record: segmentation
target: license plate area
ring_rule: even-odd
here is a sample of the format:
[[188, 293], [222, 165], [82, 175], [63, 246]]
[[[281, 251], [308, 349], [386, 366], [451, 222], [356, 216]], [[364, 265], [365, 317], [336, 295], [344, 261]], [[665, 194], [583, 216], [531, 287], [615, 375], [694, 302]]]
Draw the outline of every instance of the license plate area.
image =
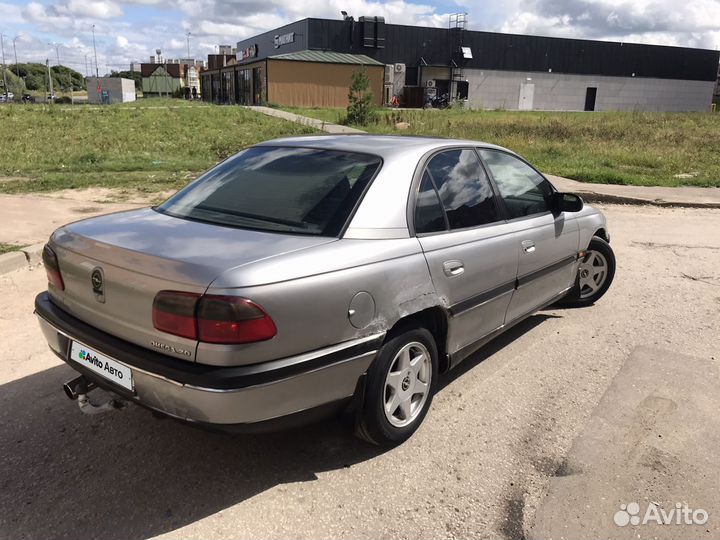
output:
[[101, 377], [121, 387], [134, 392], [134, 386], [132, 370], [127, 366], [77, 341], [72, 341], [70, 348], [69, 359], [73, 362], [83, 366], [92, 371]]

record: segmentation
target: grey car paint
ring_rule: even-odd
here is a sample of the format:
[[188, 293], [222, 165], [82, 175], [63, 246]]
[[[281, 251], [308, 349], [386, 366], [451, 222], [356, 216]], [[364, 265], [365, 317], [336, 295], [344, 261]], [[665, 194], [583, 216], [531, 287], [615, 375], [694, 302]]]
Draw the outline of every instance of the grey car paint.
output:
[[[604, 216], [586, 204], [581, 212], [537, 215], [458, 231], [416, 236], [410, 218], [414, 182], [428, 154], [444, 148], [500, 148], [478, 142], [410, 137], [359, 136], [314, 136], [267, 141], [266, 145], [312, 147], [378, 154], [384, 162], [340, 238], [313, 237], [252, 231], [200, 223], [162, 215], [150, 209], [120, 213], [70, 224], [54, 232], [49, 244], [56, 251], [66, 286], [65, 292], [49, 287], [52, 301], [82, 321], [129, 342], [187, 361], [219, 366], [253, 365], [285, 358], [297, 358], [385, 333], [403, 318], [428, 308], [439, 309], [447, 319], [448, 337], [442, 348], [451, 356], [564, 293], [573, 283], [577, 267], [575, 257], [599, 230], [607, 231]], [[240, 345], [221, 345], [198, 342], [157, 331], [152, 326], [151, 307], [156, 292], [166, 289], [251, 298], [272, 315], [278, 334], [271, 340]], [[167, 392], [157, 380], [140, 384], [137, 399], [180, 418], [221, 423], [252, 422], [290, 413], [352, 394], [358, 377], [366, 370], [373, 356], [364, 355], [354, 366], [345, 365], [342, 373], [347, 379], [333, 390], [319, 387], [326, 376], [305, 382], [305, 400], [290, 399], [294, 386], [284, 388], [276, 398], [285, 404], [268, 409], [265, 404], [275, 393], [251, 408], [244, 398], [200, 412], [205, 401], [179, 397], [177, 388]], [[98, 302], [90, 285], [91, 272], [99, 266], [104, 271], [106, 283], [104, 303]], [[464, 272], [448, 276], [443, 264], [461, 260]], [[219, 414], [218, 408], [243, 405], [244, 410]], [[523, 241], [534, 241], [534, 250], [525, 252]], [[50, 343], [53, 329], [42, 327]], [[520, 278], [529, 274], [536, 278], [524, 283]], [[354, 301], [359, 292], [364, 302]]]

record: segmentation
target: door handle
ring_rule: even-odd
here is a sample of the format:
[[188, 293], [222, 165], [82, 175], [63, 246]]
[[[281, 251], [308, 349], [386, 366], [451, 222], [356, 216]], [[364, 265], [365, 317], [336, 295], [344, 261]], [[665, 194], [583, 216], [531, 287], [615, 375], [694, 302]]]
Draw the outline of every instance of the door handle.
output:
[[463, 261], [459, 260], [451, 260], [443, 262], [443, 270], [446, 276], [451, 277], [461, 275], [464, 271], [464, 265]]
[[525, 240], [521, 242], [522, 247], [524, 252], [529, 254], [535, 252], [536, 246], [535, 247], [535, 242], [531, 240]]

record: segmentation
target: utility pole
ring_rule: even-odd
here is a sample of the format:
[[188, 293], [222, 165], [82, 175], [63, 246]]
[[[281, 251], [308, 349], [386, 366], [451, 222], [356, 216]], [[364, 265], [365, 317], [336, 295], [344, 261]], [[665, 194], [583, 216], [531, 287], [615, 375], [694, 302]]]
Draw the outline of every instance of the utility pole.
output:
[[86, 74], [86, 78], [90, 76], [90, 74], [88, 64], [88, 57], [86, 53], [85, 56], [85, 60]]
[[20, 78], [19, 71], [16, 46], [16, 41], [20, 36], [18, 35], [13, 38], [13, 46], [15, 62], [16, 71], [16, 75], [19, 79]]
[[99, 73], [97, 61], [97, 56], [95, 38], [95, 34], [94, 29], [95, 31], [95, 26], [93, 23], [92, 27], [93, 45], [95, 61], [96, 74], [96, 78], [99, 78]]
[[52, 96], [54, 94], [53, 89], [52, 76], [50, 68], [49, 59], [46, 59], [46, 66], [47, 68], [48, 80], [49, 96]]
[[187, 58], [190, 59], [190, 42], [191, 32], [188, 31], [186, 34], [187, 42]]
[[4, 40], [3, 42], [4, 35], [0, 32], [0, 48], [2, 51], [2, 67], [3, 75], [4, 93], [7, 97], [8, 93], [8, 90], [6, 73], [6, 69], [4, 49]]

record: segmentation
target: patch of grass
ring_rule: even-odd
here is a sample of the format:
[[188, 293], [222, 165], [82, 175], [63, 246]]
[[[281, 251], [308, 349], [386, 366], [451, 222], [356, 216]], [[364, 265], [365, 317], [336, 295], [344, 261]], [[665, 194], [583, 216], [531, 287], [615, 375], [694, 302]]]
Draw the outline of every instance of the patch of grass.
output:
[[[0, 192], [13, 193], [93, 187], [123, 188], [152, 193], [179, 188], [209, 167], [246, 146], [270, 138], [314, 132], [312, 128], [268, 117], [243, 108], [169, 99], [155, 98], [111, 106], [82, 106], [46, 105], [0, 107], [0, 123], [3, 135], [0, 145]], [[381, 110], [374, 125], [362, 128], [372, 133], [414, 134], [480, 140], [505, 146], [519, 153], [544, 172], [588, 182], [635, 185], [692, 186], [720, 186], [720, 115], [708, 113], [569, 113], [449, 110]], [[336, 124], [345, 114], [345, 108], [280, 108]], [[409, 122], [408, 130], [395, 129], [396, 122]], [[674, 178], [684, 172], [689, 178]]]
[[[501, 145], [519, 153], [544, 172], [588, 182], [635, 185], [683, 186], [720, 186], [720, 115], [711, 113], [633, 113], [613, 112], [588, 113], [445, 110], [411, 110], [403, 111], [382, 109], [376, 124], [362, 128], [372, 133], [413, 134], [477, 140]], [[343, 109], [291, 109], [299, 114], [329, 120], [342, 114]], [[397, 122], [409, 122], [409, 129], [399, 130], [394, 127]], [[676, 178], [675, 174], [691, 174], [689, 178]]]
[[315, 132], [312, 128], [276, 119], [239, 107], [224, 107], [195, 102], [167, 99], [148, 99], [130, 103], [107, 106], [89, 106], [41, 105], [0, 107], [0, 124], [2, 131], [0, 158], [0, 176], [22, 179], [0, 182], [0, 192], [11, 193], [90, 187], [129, 187], [154, 192], [181, 187], [201, 172], [246, 146], [271, 138]]
[[23, 245], [19, 245], [11, 244], [0, 242], [0, 255], [14, 251], [17, 251], [24, 247]]

